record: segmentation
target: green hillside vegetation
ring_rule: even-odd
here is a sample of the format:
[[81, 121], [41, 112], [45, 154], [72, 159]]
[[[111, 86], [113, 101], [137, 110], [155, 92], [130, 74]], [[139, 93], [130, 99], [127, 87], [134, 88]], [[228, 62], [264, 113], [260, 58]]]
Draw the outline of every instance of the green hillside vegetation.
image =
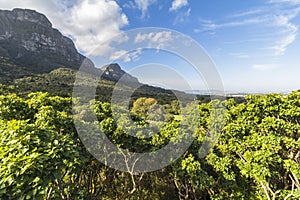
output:
[[31, 75], [31, 73], [29, 72], [23, 67], [10, 60], [9, 58], [0, 56], [0, 84], [9, 84], [14, 81], [13, 80], [24, 77], [25, 76]]
[[[223, 102], [215, 101], [207, 103], [199, 103], [197, 107], [201, 117], [196, 122], [198, 126], [193, 133], [195, 140], [183, 155], [169, 166], [154, 172], [137, 174], [122, 172], [109, 168], [96, 160], [89, 154], [79, 138], [75, 129], [71, 112], [72, 99], [68, 97], [51, 96], [47, 93], [32, 93], [23, 98], [15, 94], [0, 95], [0, 135], [1, 139], [0, 148], [0, 199], [178, 199], [300, 199], [300, 138], [300, 91], [296, 91], [285, 97], [276, 94], [247, 96], [245, 103], [238, 103], [231, 99]], [[98, 124], [113, 143], [125, 148], [141, 152], [146, 152], [156, 150], [169, 143], [178, 133], [178, 129], [185, 117], [181, 117], [176, 101], [164, 106], [166, 113], [177, 117], [169, 117], [157, 134], [149, 138], [129, 136], [127, 132], [119, 127], [112, 115], [109, 103], [98, 101], [90, 103], [92, 110], [98, 118]], [[211, 107], [217, 104], [227, 107], [226, 121], [218, 141], [209, 155], [203, 158], [198, 157], [199, 151], [211, 124]], [[154, 107], [157, 103], [156, 99], [139, 99], [132, 109], [132, 119], [138, 124], [137, 129], [147, 126], [149, 118], [144, 114], [149, 112], [136, 112], [140, 109], [145, 109], [143, 101]], [[75, 109], [82, 123], [89, 124], [90, 114], [79, 107]], [[192, 107], [186, 106], [187, 111]]]
[[[30, 75], [22, 78], [18, 78], [9, 84], [15, 86], [15, 90], [16, 92], [25, 96], [29, 93], [34, 92], [47, 92], [54, 96], [56, 95], [66, 97], [72, 96], [72, 93], [76, 75], [77, 71], [72, 69], [64, 68], [59, 68], [54, 70], [49, 73]], [[170, 101], [176, 99], [176, 98], [172, 91], [145, 85], [141, 85], [133, 94], [133, 99], [146, 96], [147, 97], [157, 97], [160, 101], [165, 103]], [[110, 101], [112, 92], [114, 88], [116, 83], [112, 81], [102, 78], [99, 82], [97, 89], [96, 98], [103, 101]], [[89, 81], [92, 75], [83, 73], [81, 73], [81, 78], [80, 83], [85, 85], [87, 87], [92, 87]], [[125, 85], [121, 88], [130, 92], [133, 90], [130, 86]]]
[[[72, 93], [77, 71], [69, 68], [57, 68], [48, 73], [37, 73], [33, 74], [19, 64], [12, 61], [8, 58], [1, 57], [0, 62], [0, 82], [3, 86], [1, 87], [6, 87], [10, 86], [14, 88], [10, 90], [24, 97], [31, 92], [47, 92], [51, 95], [55, 96], [56, 95], [64, 97], [68, 97], [72, 96]], [[152, 97], [158, 99], [159, 102], [164, 104], [176, 99], [175, 95], [172, 91], [148, 85], [140, 84], [140, 87], [136, 89], [132, 95], [132, 99], [135, 100], [140, 97]], [[111, 94], [115, 87], [116, 82], [102, 77], [98, 84], [96, 95], [96, 99], [99, 100], [109, 102], [111, 99]], [[80, 72], [80, 84], [81, 84], [88, 88], [93, 87], [90, 82], [90, 78], [95, 78], [94, 75], [82, 72]], [[123, 90], [131, 93], [133, 89], [129, 84], [123, 84], [121, 88]], [[190, 95], [177, 91], [178, 94], [183, 95], [190, 99]], [[2, 90], [3, 94], [4, 94], [6, 90]]]
[[[4, 88], [10, 87], [10, 89], [0, 91], [0, 94], [4, 94], [8, 91], [13, 92], [25, 97], [32, 92], [47, 92], [53, 96], [71, 97], [76, 76], [78, 70], [67, 68], [57, 68], [49, 72], [45, 73], [37, 67], [32, 74], [32, 69], [24, 66], [16, 61], [14, 61], [7, 57], [0, 57], [0, 83]], [[139, 83], [139, 87], [131, 94], [132, 102], [141, 97], [156, 98], [160, 104], [168, 104], [180, 97], [187, 100], [188, 102], [196, 98], [202, 102], [209, 103], [212, 97], [208, 95], [193, 95], [178, 91], [174, 91]], [[110, 102], [112, 92], [115, 88], [116, 81], [110, 80], [104, 77], [102, 77], [98, 84], [96, 92], [96, 99], [101, 101]], [[95, 78], [94, 75], [88, 73], [80, 72], [81, 81], [79, 82], [85, 87], [89, 88], [93, 87], [90, 82], [90, 78]], [[121, 86], [122, 90], [132, 93], [133, 87], [126, 83]], [[234, 98], [239, 102], [243, 102], [245, 98]], [[99, 70], [95, 68], [91, 71], [93, 72]]]

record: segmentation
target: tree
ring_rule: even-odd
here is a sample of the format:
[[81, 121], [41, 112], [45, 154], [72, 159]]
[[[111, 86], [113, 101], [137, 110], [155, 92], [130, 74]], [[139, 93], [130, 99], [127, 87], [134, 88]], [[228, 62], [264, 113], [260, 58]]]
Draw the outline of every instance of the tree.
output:
[[144, 120], [163, 121], [164, 119], [165, 112], [163, 107], [159, 105], [156, 99], [152, 98], [140, 97], [142, 98], [138, 98], [133, 104], [131, 111], [132, 114], [139, 117]]

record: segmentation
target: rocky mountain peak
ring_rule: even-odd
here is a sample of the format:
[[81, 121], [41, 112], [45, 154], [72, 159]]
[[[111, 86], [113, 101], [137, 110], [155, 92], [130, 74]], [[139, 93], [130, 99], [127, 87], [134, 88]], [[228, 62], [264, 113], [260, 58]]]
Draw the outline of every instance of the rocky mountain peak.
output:
[[101, 68], [102, 71], [103, 69], [103, 73], [102, 77], [116, 82], [122, 78], [122, 81], [134, 83], [139, 83], [138, 79], [134, 77], [122, 70], [118, 63], [111, 63], [113, 64], [106, 65]]
[[[64, 36], [56, 29], [52, 28], [52, 24], [46, 17], [46, 16], [33, 10], [23, 9], [15, 9], [11, 11], [7, 10], [0, 10], [0, 56], [7, 57], [16, 62], [20, 63], [33, 73], [42, 73], [51, 71], [54, 69], [64, 67], [74, 69], [78, 69], [82, 63], [86, 58], [77, 51], [72, 40]], [[93, 67], [92, 61], [90, 62], [92, 66]]]
[[27, 9], [22, 9], [16, 8], [11, 11], [7, 11], [7, 10], [0, 11], [0, 15], [5, 16], [10, 19], [15, 20], [22, 22], [30, 22], [41, 25], [42, 26], [52, 27], [52, 25], [50, 21], [46, 18], [46, 16], [33, 10]]
[[106, 74], [114, 73], [115, 72], [119, 72], [121, 71], [121, 67], [118, 65], [120, 64], [114, 63], [110, 64], [109, 64], [102, 67], [101, 69], [104, 70]]

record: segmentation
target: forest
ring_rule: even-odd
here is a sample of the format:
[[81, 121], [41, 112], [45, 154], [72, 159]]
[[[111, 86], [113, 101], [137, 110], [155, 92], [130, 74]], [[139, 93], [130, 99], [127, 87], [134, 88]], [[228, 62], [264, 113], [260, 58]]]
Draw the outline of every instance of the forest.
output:
[[[129, 119], [123, 118], [117, 120], [113, 113], [114, 108], [110, 103], [98, 100], [89, 102], [90, 106], [88, 110], [78, 106], [72, 109], [73, 98], [51, 95], [46, 92], [37, 92], [19, 95], [1, 85], [0, 108], [0, 135], [1, 139], [0, 148], [0, 199], [270, 199], [300, 199], [300, 91], [295, 91], [286, 96], [280, 94], [252, 95], [246, 96], [244, 101], [238, 102], [230, 98], [223, 101], [214, 100], [209, 102], [196, 101], [194, 105], [181, 105], [179, 101], [174, 100], [169, 103], [161, 104], [155, 98], [141, 97], [133, 102], [130, 109], [130, 118], [136, 126], [128, 130], [121, 125]], [[84, 124], [88, 127], [97, 127], [101, 129], [113, 144], [123, 149], [138, 152], [150, 152], [161, 148], [169, 143], [177, 144], [183, 140], [187, 134], [191, 134], [193, 139], [190, 145], [179, 158], [172, 160], [169, 165], [155, 171], [135, 173], [129, 170], [121, 171], [110, 167], [97, 160], [83, 143], [77, 132], [74, 122]], [[199, 152], [207, 134], [213, 134], [214, 118], [218, 119], [219, 115], [212, 111], [216, 104], [225, 108], [222, 127], [217, 141], [206, 156], [199, 156]], [[135, 137], [128, 135], [128, 131], [139, 132], [153, 123], [158, 127], [160, 131], [153, 130], [153, 135], [149, 137], [139, 136]], [[187, 117], [186, 113], [197, 112], [200, 117]], [[97, 116], [97, 123], [91, 119], [91, 115]], [[87, 134], [93, 135], [92, 129], [86, 129]], [[193, 128], [187, 128], [189, 124], [193, 124]]]

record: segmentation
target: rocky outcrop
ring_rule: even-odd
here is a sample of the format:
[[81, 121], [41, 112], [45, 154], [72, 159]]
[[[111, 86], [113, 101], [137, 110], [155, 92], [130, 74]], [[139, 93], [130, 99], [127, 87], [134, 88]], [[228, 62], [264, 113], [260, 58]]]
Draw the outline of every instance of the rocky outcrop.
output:
[[113, 63], [102, 67], [101, 70], [103, 70], [103, 72], [102, 77], [106, 79], [111, 80], [115, 82], [116, 82], [122, 78], [122, 82], [133, 83], [139, 83], [138, 79], [134, 77], [128, 73], [124, 72], [121, 68], [117, 63]]
[[[15, 9], [11, 11], [0, 10], [0, 56], [9, 58], [27, 67], [28, 71], [36, 73], [41, 73], [48, 72], [54, 69], [64, 67], [78, 70], [83, 60], [87, 58], [78, 53], [72, 40], [62, 35], [58, 30], [53, 28], [51, 23], [44, 15], [33, 10], [23, 9]], [[93, 66], [92, 61], [89, 65]]]

